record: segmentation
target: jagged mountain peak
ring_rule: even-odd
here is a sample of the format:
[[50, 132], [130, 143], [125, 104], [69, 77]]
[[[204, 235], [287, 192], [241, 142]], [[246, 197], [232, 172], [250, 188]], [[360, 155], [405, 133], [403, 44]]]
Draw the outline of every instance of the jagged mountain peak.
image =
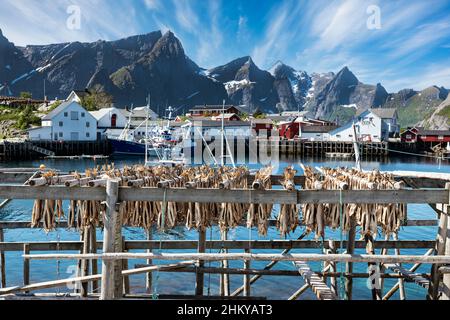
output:
[[357, 85], [359, 82], [359, 81], [355, 75], [350, 70], [347, 66], [345, 66], [336, 74], [335, 79], [337, 81], [343, 81], [349, 84]]

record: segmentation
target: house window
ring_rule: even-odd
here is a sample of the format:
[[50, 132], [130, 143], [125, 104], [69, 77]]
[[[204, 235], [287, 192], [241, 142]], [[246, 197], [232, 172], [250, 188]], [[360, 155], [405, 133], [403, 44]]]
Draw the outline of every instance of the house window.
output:
[[86, 122], [86, 127], [89, 128], [90, 126], [90, 122]]
[[86, 134], [87, 139], [88, 138], [90, 137], [90, 133], [88, 131]]
[[117, 123], [117, 115], [115, 114], [114, 113], [111, 117], [111, 126], [112, 128], [116, 127]]
[[336, 135], [337, 138], [341, 138], [341, 135]]
[[407, 136], [406, 134], [406, 139], [412, 139], [412, 136], [408, 134]]
[[63, 127], [63, 122], [61, 120], [59, 123], [59, 127]]
[[63, 137], [63, 132], [59, 132], [59, 137]]
[[68, 112], [64, 112], [64, 117], [68, 117]]
[[78, 112], [76, 111], [71, 111], [71, 120], [77, 120], [79, 119], [78, 114]]
[[56, 132], [54, 135], [54, 139], [57, 140], [58, 139], [58, 135]]
[[83, 117], [85, 117], [85, 113], [83, 111], [81, 114], [81, 117], [85, 118]]

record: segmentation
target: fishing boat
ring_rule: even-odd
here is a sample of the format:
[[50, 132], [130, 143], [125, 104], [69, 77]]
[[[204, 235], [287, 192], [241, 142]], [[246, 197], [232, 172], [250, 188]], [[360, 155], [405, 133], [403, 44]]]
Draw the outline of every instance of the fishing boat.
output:
[[[113, 155], [136, 156], [145, 156], [147, 155], [156, 157], [157, 155], [156, 151], [152, 148], [148, 148], [148, 142], [149, 138], [148, 129], [148, 123], [150, 106], [148, 102], [147, 107], [147, 115], [146, 119], [140, 125], [133, 129], [131, 128], [131, 124], [133, 112], [133, 108], [132, 108], [129, 116], [128, 121], [125, 127], [118, 138], [108, 138], [111, 145]], [[140, 129], [144, 124], [146, 127], [146, 135], [143, 139], [139, 140], [136, 139], [135, 134], [136, 130]]]

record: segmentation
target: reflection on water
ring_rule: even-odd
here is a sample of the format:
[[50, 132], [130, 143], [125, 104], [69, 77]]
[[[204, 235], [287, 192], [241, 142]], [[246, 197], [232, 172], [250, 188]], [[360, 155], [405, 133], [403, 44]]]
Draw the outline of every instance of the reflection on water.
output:
[[[448, 163], [439, 164], [432, 160], [424, 158], [392, 158], [381, 161], [367, 160], [362, 161], [362, 169], [397, 170], [413, 170], [417, 171], [450, 173], [450, 167]], [[58, 160], [28, 161], [0, 164], [1, 167], [37, 167], [41, 164], [63, 171], [83, 171], [87, 168], [114, 162], [117, 167], [139, 163], [143, 163], [144, 159], [117, 158], [109, 160]], [[252, 286], [252, 296], [266, 296], [270, 299], [286, 299], [305, 283], [300, 277], [264, 276]], [[186, 273], [154, 273], [154, 283], [159, 294], [194, 294], [195, 275]], [[79, 234], [74, 231], [61, 229], [47, 234], [41, 230], [19, 229], [21, 230], [5, 230], [5, 241], [13, 242], [52, 241], [79, 241]], [[66, 278], [73, 275], [73, 261], [31, 261], [31, 283], [36, 282]], [[292, 165], [301, 173], [300, 163], [313, 166], [350, 167], [355, 164], [351, 161], [328, 160], [324, 158], [310, 159], [282, 159], [275, 167], [275, 173], [281, 173], [287, 165]], [[33, 201], [18, 200], [12, 202], [0, 211], [0, 220], [13, 221], [30, 221]], [[21, 285], [23, 261], [21, 252], [7, 252], [6, 256], [7, 286]], [[400, 239], [435, 240], [436, 227], [407, 227], [400, 232]], [[255, 231], [240, 227], [229, 232], [229, 240], [256, 240], [279, 239], [280, 235], [273, 229], [269, 230], [268, 237], [260, 237]], [[177, 228], [166, 234], [154, 233], [154, 239], [167, 239], [196, 240], [198, 235], [196, 231], [188, 231], [183, 228]], [[408, 205], [409, 219], [435, 219], [435, 214], [427, 204], [421, 205]], [[371, 293], [366, 284], [366, 279], [354, 279], [354, 299], [371, 299]], [[205, 294], [218, 295], [219, 276], [205, 274]], [[427, 291], [414, 284], [405, 283], [408, 299], [424, 299]], [[145, 240], [146, 236], [143, 230], [136, 228], [124, 228], [123, 233], [127, 240]], [[130, 278], [133, 292], [139, 293], [145, 291], [145, 275], [137, 275]], [[232, 291], [242, 285], [243, 276], [230, 275]], [[208, 239], [220, 240], [219, 230], [215, 227], [207, 232]], [[280, 262], [274, 269], [295, 270], [290, 262]], [[326, 234], [329, 239], [340, 240], [339, 231], [327, 230]], [[286, 239], [296, 239], [304, 232], [303, 228], [299, 228]], [[293, 250], [294, 253], [320, 252], [320, 242], [317, 249]], [[355, 272], [367, 272], [367, 266], [363, 264], [355, 264]], [[243, 268], [242, 262], [232, 260], [229, 265], [233, 268]], [[397, 282], [393, 279], [386, 279], [385, 285], [386, 291]], [[426, 250], [404, 250], [404, 253], [415, 254], [424, 254]], [[263, 268], [266, 262], [252, 262], [252, 268]], [[136, 264], [146, 263], [142, 260], [130, 260], [130, 269]], [[308, 291], [301, 299], [314, 299], [313, 295]], [[423, 266], [416, 272], [429, 272], [429, 266]], [[66, 292], [71, 290], [59, 287], [55, 292]], [[321, 263], [313, 263], [313, 268], [318, 271]], [[218, 263], [206, 263], [207, 266], [219, 267]], [[102, 238], [101, 230], [97, 230], [98, 239]], [[268, 250], [253, 251], [256, 252], [277, 252]], [[258, 168], [258, 165], [250, 165], [249, 168]], [[274, 206], [274, 215], [278, 207]], [[64, 208], [69, 205], [65, 201]], [[393, 298], [399, 298], [397, 293]]]

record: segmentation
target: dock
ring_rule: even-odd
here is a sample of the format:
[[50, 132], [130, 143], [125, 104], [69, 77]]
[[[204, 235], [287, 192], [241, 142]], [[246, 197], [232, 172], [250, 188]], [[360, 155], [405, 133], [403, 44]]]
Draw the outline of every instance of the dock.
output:
[[92, 156], [97, 155], [109, 156], [111, 153], [111, 147], [108, 140], [100, 140], [96, 141], [24, 141], [16, 142], [0, 141], [0, 161], [31, 160], [46, 158], [58, 159], [64, 157], [83, 157], [82, 155]]
[[[215, 298], [231, 299], [237, 297], [251, 299], [251, 287], [257, 279], [251, 282], [250, 276], [284, 276], [294, 278], [302, 278], [307, 282], [291, 295], [291, 300], [300, 298], [303, 293], [310, 290], [320, 299], [352, 299], [352, 279], [369, 277], [369, 273], [352, 272], [354, 263], [385, 265], [379, 278], [399, 280], [393, 288], [385, 288], [392, 297], [394, 291], [408, 292], [404, 286], [405, 281], [428, 289], [427, 299], [438, 300], [450, 300], [450, 244], [448, 210], [450, 203], [450, 183], [444, 178], [432, 177], [427, 180], [413, 176], [399, 175], [395, 177], [397, 189], [387, 190], [352, 190], [339, 183], [342, 188], [337, 190], [309, 189], [310, 176], [298, 175], [292, 179], [295, 189], [266, 189], [267, 183], [279, 186], [284, 176], [271, 175], [269, 181], [264, 182], [257, 176], [249, 175], [239, 187], [233, 187], [233, 180], [226, 180], [221, 187], [203, 187], [193, 181], [171, 180], [158, 180], [151, 182], [155, 187], [143, 186], [143, 181], [135, 177], [128, 177], [125, 183], [112, 179], [101, 180], [82, 178], [77, 182], [61, 172], [52, 179], [60, 182], [49, 186], [44, 178], [33, 178], [33, 185], [16, 185], [29, 179], [35, 172], [31, 168], [27, 171], [12, 170], [0, 172], [4, 185], [0, 185], [0, 199], [37, 199], [46, 200], [97, 201], [106, 203], [103, 240], [93, 237], [95, 224], [80, 229], [81, 241], [37, 242], [3, 242], [3, 229], [30, 229], [31, 221], [0, 221], [1, 284], [0, 297], [15, 298], [19, 293], [39, 291], [34, 297], [42, 296], [58, 298], [50, 293], [41, 293], [46, 289], [60, 287], [75, 281], [81, 284], [70, 297], [89, 299], [124, 299], [128, 297], [151, 299], [149, 295], [135, 295], [127, 279], [134, 274], [150, 274], [157, 272], [195, 273], [197, 277], [191, 289], [196, 299], [212, 299], [204, 294], [205, 285], [204, 276], [210, 274], [221, 274], [221, 282], [226, 284], [230, 276], [243, 276], [242, 289], [234, 291], [221, 290], [221, 295]], [[404, 220], [401, 228], [424, 226], [440, 226], [435, 241], [420, 239], [405, 239], [355, 240], [354, 229], [346, 230], [346, 237], [342, 242], [326, 238], [322, 241], [306, 240], [301, 237], [297, 240], [212, 240], [207, 238], [207, 228], [198, 228], [198, 240], [149, 240], [135, 241], [122, 238], [122, 228], [131, 222], [124, 221], [119, 204], [132, 202], [155, 203], [162, 212], [169, 214], [171, 206], [183, 203], [192, 204], [192, 208], [203, 208], [212, 204], [267, 205], [339, 205], [346, 204], [365, 205], [372, 204], [380, 205], [426, 203], [436, 211], [436, 220]], [[31, 260], [68, 260], [79, 261], [80, 277], [30, 283]], [[23, 252], [23, 286], [9, 286], [7, 280], [5, 252]], [[243, 268], [230, 268], [225, 264], [221, 267], [205, 267], [204, 261], [225, 261], [241, 261]], [[298, 270], [278, 269], [273, 271], [272, 266], [281, 261], [291, 261]], [[340, 296], [336, 289], [337, 278], [346, 278], [345, 297]], [[293, 249], [316, 249], [329, 251], [320, 253], [288, 253]], [[353, 254], [354, 249], [367, 249], [372, 247], [384, 253]], [[326, 262], [334, 267], [313, 269], [310, 262]], [[252, 267], [252, 261], [265, 261], [269, 263], [265, 269]], [[412, 249], [429, 250], [425, 255], [412, 255], [405, 252]], [[130, 267], [134, 259], [147, 259], [149, 264]], [[156, 278], [147, 277], [146, 286], [150, 293], [155, 284]], [[417, 273], [416, 268], [421, 265], [430, 265], [430, 272]], [[55, 228], [66, 228], [71, 225], [67, 221], [55, 222]], [[279, 227], [278, 221], [268, 219], [267, 224], [268, 228]], [[245, 226], [249, 223], [243, 217], [235, 226]], [[407, 263], [418, 265], [408, 270], [401, 265]], [[382, 300], [384, 291], [382, 287], [380, 295], [374, 295], [374, 299]], [[222, 250], [222, 253], [207, 253], [209, 249]], [[98, 263], [102, 263], [103, 273], [98, 273]], [[156, 260], [168, 261], [162, 264], [152, 264]], [[210, 226], [217, 226], [219, 222], [213, 219]], [[344, 272], [339, 267], [340, 263], [345, 265]], [[271, 252], [259, 253], [262, 248]], [[396, 254], [389, 254], [389, 250], [395, 250]], [[174, 249], [178, 249], [177, 253], [170, 253]], [[235, 250], [231, 254], [225, 250]]]

